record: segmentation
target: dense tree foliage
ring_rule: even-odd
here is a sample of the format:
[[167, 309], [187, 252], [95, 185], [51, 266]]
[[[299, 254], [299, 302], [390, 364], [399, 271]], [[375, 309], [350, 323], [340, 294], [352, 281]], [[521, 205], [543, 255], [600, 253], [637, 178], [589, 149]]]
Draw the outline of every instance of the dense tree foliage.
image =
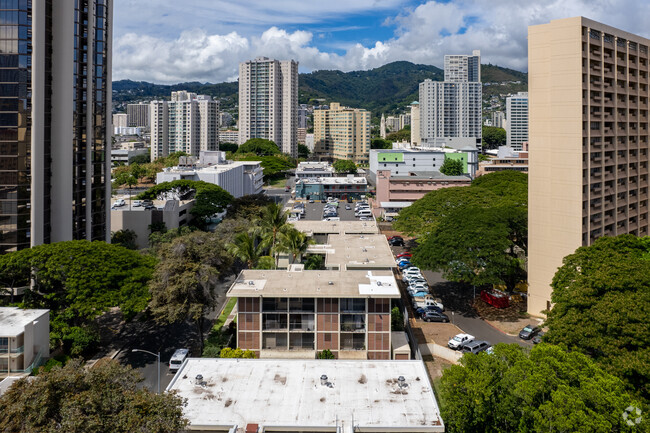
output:
[[338, 173], [356, 173], [357, 167], [355, 163], [353, 161], [349, 160], [336, 160], [333, 164], [333, 166], [334, 170]]
[[237, 358], [252, 359], [256, 358], [254, 351], [248, 350], [243, 350], [239, 348], [233, 349], [229, 347], [224, 347], [220, 352], [219, 358]]
[[606, 237], [596, 240], [590, 247], [581, 247], [573, 254], [565, 257], [552, 282], [553, 291], [552, 295], [553, 307], [548, 316], [547, 323], [549, 330], [544, 340], [587, 354], [606, 370], [624, 380], [630, 390], [650, 402], [650, 334], [649, 330], [650, 316], [650, 237], [640, 238], [631, 235], [622, 235], [614, 238]]
[[528, 353], [521, 346], [498, 344], [491, 355], [484, 353], [478, 355], [466, 354], [461, 360], [461, 364], [452, 366], [443, 373], [440, 390], [442, 414], [448, 432], [563, 432], [606, 433], [614, 431], [635, 431], [626, 424], [622, 415], [628, 406], [635, 403], [625, 391], [622, 381], [604, 371], [586, 356], [576, 352], [565, 352], [558, 347], [542, 344], [535, 347]]
[[176, 180], [169, 182], [164, 182], [157, 185], [138, 195], [137, 199], [161, 199], [167, 197], [172, 197], [181, 200], [195, 199], [195, 203], [190, 212], [200, 223], [204, 223], [211, 217], [224, 211], [234, 198], [232, 195], [217, 185], [203, 181], [183, 180]]
[[244, 143], [237, 149], [236, 153], [240, 154], [253, 153], [258, 156], [270, 156], [282, 153], [276, 143], [270, 140], [259, 138], [253, 138], [248, 140]]
[[295, 263], [296, 259], [306, 253], [307, 249], [315, 242], [306, 234], [294, 228], [290, 228], [280, 232], [278, 242], [276, 249], [278, 252], [287, 253], [290, 255], [290, 264]]
[[477, 285], [490, 284], [504, 284], [508, 290], [514, 290], [516, 284], [526, 278], [525, 265], [527, 222], [527, 209], [518, 207], [476, 208], [462, 207], [448, 214], [431, 234], [415, 250], [412, 260], [414, 264], [422, 268], [441, 271], [447, 280]]
[[371, 142], [371, 149], [392, 149], [392, 143], [391, 141], [379, 138], [373, 138]]
[[414, 236], [422, 237], [433, 231], [442, 219], [450, 212], [459, 207], [482, 207], [486, 208], [506, 206], [527, 207], [527, 175], [519, 172], [507, 170], [505, 171], [487, 174], [474, 179], [470, 187], [453, 187], [433, 191], [400, 212], [398, 220], [392, 224], [398, 230]]
[[158, 323], [169, 324], [190, 320], [195, 321], [202, 349], [204, 317], [206, 313], [214, 309], [216, 304], [215, 288], [219, 275], [231, 267], [233, 259], [226, 249], [223, 240], [218, 233], [194, 232], [188, 235], [174, 239], [171, 244], [165, 244], [158, 248], [159, 262], [156, 267], [150, 286], [151, 296], [150, 309]]
[[249, 231], [246, 232], [242, 232], [236, 235], [233, 241], [226, 245], [228, 251], [231, 256], [246, 264], [249, 269], [254, 269], [262, 256], [264, 251], [264, 246], [261, 245], [259, 237]]
[[459, 160], [446, 158], [443, 164], [440, 169], [441, 173], [448, 176], [459, 176], [464, 174], [464, 168], [463, 163]]
[[51, 339], [54, 344], [66, 343], [78, 355], [85, 350], [83, 341], [93, 341], [94, 332], [88, 327], [94, 319], [112, 307], [119, 307], [128, 318], [145, 308], [149, 299], [147, 284], [152, 275], [155, 259], [117, 245], [108, 244], [104, 242], [68, 241], [39, 246], [0, 256], [0, 269], [7, 271], [18, 281], [25, 282], [33, 279], [34, 285], [26, 291], [23, 302], [26, 307], [51, 309]]
[[506, 130], [502, 128], [487, 126], [482, 126], [482, 145], [484, 149], [495, 149], [501, 146], [505, 146], [507, 142]]
[[105, 432], [118, 433], [145, 432], [172, 433], [183, 430], [188, 422], [183, 417], [183, 400], [172, 393], [155, 394], [138, 387], [141, 377], [136, 371], [115, 361], [101, 361], [90, 369], [84, 368], [82, 360], [73, 360], [63, 367], [56, 367], [35, 377], [20, 379], [0, 399], [0, 423], [3, 432], [11, 433], [32, 432], [52, 433], [59, 432], [100, 433]]
[[151, 158], [150, 154], [140, 154], [132, 157], [130, 157], [128, 161], [129, 165], [134, 164], [146, 164], [151, 162]]
[[311, 151], [306, 145], [302, 144], [298, 144], [298, 156], [299, 158], [303, 158], [305, 159], [310, 157]]
[[111, 244], [114, 244], [122, 246], [128, 249], [135, 250], [137, 249], [136, 240], [137, 242], [137, 234], [132, 230], [126, 229], [122, 229], [124, 230], [119, 230], [111, 234]]
[[254, 195], [247, 195], [233, 200], [228, 207], [226, 218], [248, 218], [252, 219], [261, 218], [262, 213], [264, 208], [274, 201], [268, 196], [264, 194], [256, 194]]
[[238, 150], [239, 146], [235, 143], [229, 143], [225, 142], [227, 143], [219, 143], [219, 150], [225, 152], [235, 152]]
[[397, 229], [419, 237], [419, 245], [414, 251], [413, 262], [424, 268], [443, 272], [447, 278], [453, 281], [475, 284], [504, 284], [511, 291], [520, 280], [525, 279], [525, 258], [527, 251], [527, 176], [521, 173], [504, 171], [485, 175], [477, 179], [468, 187], [455, 187], [432, 191], [409, 207], [402, 210], [394, 225]]
[[386, 139], [387, 141], [396, 142], [410, 142], [411, 137], [411, 133], [410, 128], [408, 129], [405, 128], [398, 131], [392, 132], [387, 135]]

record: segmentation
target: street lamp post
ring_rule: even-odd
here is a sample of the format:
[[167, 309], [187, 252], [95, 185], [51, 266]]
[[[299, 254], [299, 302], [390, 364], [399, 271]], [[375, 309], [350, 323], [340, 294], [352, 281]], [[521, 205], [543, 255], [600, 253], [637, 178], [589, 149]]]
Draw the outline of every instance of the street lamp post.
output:
[[157, 357], [157, 393], [160, 394], [160, 352], [156, 353], [158, 354], [145, 350], [139, 349], [132, 349], [132, 352], [142, 352], [147, 353], [153, 356]]

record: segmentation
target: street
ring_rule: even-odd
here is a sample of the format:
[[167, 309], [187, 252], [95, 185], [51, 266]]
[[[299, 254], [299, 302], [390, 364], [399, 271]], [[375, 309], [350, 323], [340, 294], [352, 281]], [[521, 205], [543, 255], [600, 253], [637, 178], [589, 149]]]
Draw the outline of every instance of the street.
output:
[[[187, 321], [182, 323], [160, 326], [152, 322], [134, 324], [139, 326], [130, 326], [116, 338], [122, 343], [122, 348], [117, 358], [123, 365], [130, 365], [139, 372], [145, 380], [139, 385], [156, 392], [157, 384], [157, 360], [156, 356], [141, 352], [132, 352], [133, 349], [141, 349], [156, 353], [160, 352], [160, 359], [161, 391], [163, 391], [175, 375], [170, 372], [168, 366], [170, 358], [176, 349], [183, 348], [190, 348], [190, 357], [200, 357], [198, 341], [198, 333], [194, 322]], [[232, 275], [219, 282], [216, 290], [217, 300], [217, 305], [214, 311], [207, 315], [204, 333], [205, 338], [227, 299], [225, 295], [237, 275]]]

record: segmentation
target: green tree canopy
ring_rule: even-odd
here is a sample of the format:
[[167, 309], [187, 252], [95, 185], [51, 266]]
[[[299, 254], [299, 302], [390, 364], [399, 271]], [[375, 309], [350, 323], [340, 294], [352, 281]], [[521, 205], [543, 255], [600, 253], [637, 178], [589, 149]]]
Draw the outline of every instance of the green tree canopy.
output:
[[463, 163], [459, 160], [446, 158], [443, 164], [440, 169], [441, 173], [448, 176], [460, 176], [464, 174], [464, 168]]
[[501, 146], [506, 145], [507, 141], [506, 131], [502, 128], [486, 126], [482, 126], [482, 145], [484, 149], [495, 149]]
[[248, 218], [252, 219], [261, 218], [262, 213], [264, 208], [274, 201], [268, 196], [264, 194], [255, 194], [253, 195], [247, 195], [233, 200], [228, 207], [226, 218]]
[[333, 164], [333, 166], [334, 170], [338, 173], [356, 173], [357, 167], [355, 163], [353, 161], [349, 160], [336, 160]]
[[399, 218], [393, 224], [395, 229], [414, 236], [423, 237], [432, 232], [442, 219], [451, 211], [460, 207], [486, 207], [517, 206], [527, 208], [527, 175], [522, 173], [508, 170], [500, 172], [490, 173], [476, 178], [469, 187], [451, 187], [430, 192], [410, 206], [400, 211]]
[[254, 351], [248, 350], [243, 350], [239, 348], [233, 349], [229, 347], [226, 347], [221, 350], [219, 358], [243, 358], [252, 359], [256, 358]]
[[558, 347], [542, 344], [536, 346], [528, 353], [518, 345], [498, 344], [491, 355], [485, 353], [464, 355], [460, 365], [453, 365], [443, 373], [440, 389], [442, 415], [448, 432], [540, 432], [564, 432], [599, 433], [637, 431], [626, 425], [622, 415], [628, 406], [635, 403], [625, 391], [623, 383], [617, 378], [605, 372], [586, 356], [576, 352], [565, 352]]
[[224, 242], [218, 234], [197, 231], [175, 239], [171, 244], [164, 244], [157, 249], [160, 259], [149, 287], [151, 292], [151, 301], [149, 306], [157, 322], [164, 324], [169, 324], [191, 319], [195, 323], [200, 337], [201, 351], [203, 347], [203, 327], [205, 315], [215, 308], [216, 302], [215, 288], [219, 274], [232, 267], [232, 256], [227, 252]]
[[289, 253], [291, 257], [290, 264], [293, 264], [297, 258], [305, 254], [310, 245], [314, 243], [313, 239], [304, 233], [294, 228], [289, 228], [279, 233], [278, 245], [275, 249], [279, 252], [284, 252]]
[[239, 146], [235, 143], [219, 143], [219, 150], [225, 152], [235, 152], [238, 150]]
[[387, 140], [393, 142], [401, 142], [405, 141], [410, 142], [411, 137], [411, 133], [410, 128], [407, 129], [405, 128], [398, 131], [387, 134], [386, 139]]
[[160, 199], [170, 194], [180, 200], [195, 199], [195, 203], [190, 213], [200, 221], [204, 222], [209, 218], [224, 211], [234, 198], [232, 195], [217, 185], [203, 181], [183, 180], [176, 180], [174, 181], [161, 183], [143, 192], [136, 197], [139, 199]]
[[54, 317], [52, 321], [55, 325], [58, 316], [71, 325], [80, 325], [92, 320], [112, 307], [119, 306], [128, 317], [143, 310], [149, 298], [146, 286], [152, 275], [155, 259], [120, 246], [97, 241], [68, 241], [41, 245], [25, 250], [0, 256], [0, 263], [13, 263], [12, 255], [19, 259], [21, 269], [27, 273], [20, 276], [20, 280], [29, 280], [30, 276], [34, 281], [33, 290], [29, 290], [25, 300], [26, 306], [50, 309]]
[[392, 142], [388, 140], [386, 140], [379, 138], [373, 138], [371, 142], [371, 149], [392, 149]]
[[137, 248], [136, 242], [137, 238], [137, 234], [132, 230], [126, 229], [122, 229], [124, 230], [119, 230], [111, 234], [111, 244], [119, 245], [131, 250], [136, 250]]
[[143, 432], [174, 433], [182, 430], [189, 424], [183, 416], [183, 400], [172, 393], [155, 394], [143, 389], [138, 389], [138, 383], [143, 380], [136, 371], [113, 361], [101, 361], [92, 368], [85, 369], [81, 360], [72, 360], [63, 367], [56, 367], [35, 377], [19, 379], [0, 399], [0, 424], [6, 433], [34, 432], [50, 433], [59, 432], [74, 432], [85, 433], [108, 432], [120, 433]]
[[307, 158], [310, 156], [311, 152], [311, 151], [306, 145], [302, 144], [298, 144], [298, 157], [301, 158]]
[[294, 168], [298, 165], [295, 160], [287, 155], [279, 154], [268, 156], [260, 156], [251, 153], [247, 154], [236, 154], [233, 156], [235, 160], [242, 161], [260, 161], [262, 167], [264, 171], [264, 176], [266, 180], [273, 177], [281, 176], [289, 170]]
[[270, 140], [259, 138], [253, 138], [248, 140], [244, 143], [237, 149], [236, 153], [242, 154], [249, 153], [253, 153], [259, 156], [269, 156], [274, 155], [282, 153], [276, 144], [276, 143]]
[[230, 255], [246, 264], [249, 269], [253, 269], [262, 255], [264, 248], [260, 243], [259, 238], [250, 232], [241, 232], [235, 236], [234, 240], [226, 245], [226, 247]]
[[151, 162], [150, 154], [140, 154], [138, 155], [132, 156], [128, 161], [129, 165], [136, 163], [139, 164], [146, 164]]
[[461, 207], [447, 215], [434, 230], [413, 252], [412, 262], [421, 268], [441, 271], [447, 280], [477, 285], [490, 284], [505, 284], [508, 290], [514, 290], [515, 285], [526, 278], [525, 265], [527, 222], [527, 210], [519, 207], [481, 208]]
[[552, 300], [554, 305], [548, 316], [547, 323], [549, 330], [544, 340], [587, 354], [606, 370], [624, 380], [630, 390], [650, 402], [650, 334], [648, 326], [650, 319], [650, 237], [640, 238], [630, 235], [622, 235], [617, 237], [605, 237], [597, 239], [591, 246], [578, 248], [575, 253], [565, 257], [552, 282]]

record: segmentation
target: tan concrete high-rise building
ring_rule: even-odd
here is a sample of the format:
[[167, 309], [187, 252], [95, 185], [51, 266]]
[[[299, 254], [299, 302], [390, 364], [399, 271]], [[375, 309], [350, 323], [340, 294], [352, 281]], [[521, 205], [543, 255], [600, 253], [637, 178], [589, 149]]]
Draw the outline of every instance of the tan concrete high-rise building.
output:
[[420, 129], [420, 109], [418, 101], [414, 101], [410, 106], [411, 110], [411, 146], [414, 147], [419, 146], [421, 142]]
[[358, 164], [364, 164], [369, 162], [370, 136], [370, 112], [366, 110], [343, 107], [338, 103], [332, 102], [328, 110], [314, 110], [314, 152], [320, 157], [325, 158], [351, 160]]
[[239, 142], [243, 144], [250, 138], [261, 138], [274, 141], [283, 153], [297, 157], [298, 99], [298, 62], [292, 60], [284, 61], [275, 60], [264, 57], [259, 57], [254, 60], [240, 63], [239, 68]]
[[592, 244], [597, 238], [628, 233], [640, 236], [648, 235], [648, 52], [649, 40], [582, 17], [575, 17], [529, 27], [529, 112], [530, 116], [529, 205], [529, 250], [528, 271], [529, 287], [528, 310], [533, 315], [551, 307], [551, 281], [564, 257], [574, 252], [578, 247]]

